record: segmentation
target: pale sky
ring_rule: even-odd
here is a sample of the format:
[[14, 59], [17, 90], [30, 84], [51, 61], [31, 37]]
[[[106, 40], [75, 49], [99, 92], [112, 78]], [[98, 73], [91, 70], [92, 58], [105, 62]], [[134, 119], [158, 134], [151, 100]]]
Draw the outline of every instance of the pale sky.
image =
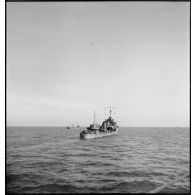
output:
[[189, 32], [190, 2], [185, 2], [7, 2], [7, 9], [7, 125], [54, 125], [64, 126], [70, 123], [79, 124], [85, 126], [90, 124], [93, 120], [93, 111], [97, 112], [97, 120], [101, 123], [104, 118], [104, 107], [111, 105], [116, 107], [114, 117], [120, 126], [189, 126]]

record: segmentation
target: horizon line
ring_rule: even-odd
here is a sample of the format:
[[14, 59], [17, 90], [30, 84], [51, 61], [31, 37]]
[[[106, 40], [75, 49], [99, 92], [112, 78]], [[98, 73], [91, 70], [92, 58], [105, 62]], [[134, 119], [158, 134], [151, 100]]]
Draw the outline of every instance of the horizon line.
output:
[[[62, 125], [5, 125], [5, 127], [66, 127], [68, 126]], [[192, 126], [178, 126], [180, 125], [172, 126], [161, 126], [155, 125], [157, 126], [119, 126], [119, 128], [122, 127], [122, 128], [125, 127], [133, 127], [137, 128], [141, 127], [145, 127], [160, 128], [172, 127], [185, 128], [189, 128]], [[86, 127], [89, 125], [84, 125], [86, 126], [79, 126], [82, 127]]]

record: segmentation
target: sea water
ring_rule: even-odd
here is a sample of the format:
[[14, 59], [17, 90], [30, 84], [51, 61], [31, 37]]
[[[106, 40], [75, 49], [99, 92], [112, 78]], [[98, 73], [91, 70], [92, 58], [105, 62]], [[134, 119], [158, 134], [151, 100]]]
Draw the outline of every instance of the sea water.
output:
[[[119, 128], [119, 134], [111, 136], [94, 139], [83, 140], [79, 138], [80, 131], [84, 128], [67, 129], [64, 127], [7, 127], [6, 132], [6, 186], [7, 192], [24, 193], [102, 193], [116, 193], [114, 192], [137, 193], [148, 192], [172, 181], [180, 175], [189, 173], [190, 163], [190, 151], [189, 128], [175, 128], [151, 127], [143, 128], [133, 127]], [[190, 176], [189, 176], [165, 188], [160, 192], [169, 192], [174, 193], [181, 192], [190, 192]]]

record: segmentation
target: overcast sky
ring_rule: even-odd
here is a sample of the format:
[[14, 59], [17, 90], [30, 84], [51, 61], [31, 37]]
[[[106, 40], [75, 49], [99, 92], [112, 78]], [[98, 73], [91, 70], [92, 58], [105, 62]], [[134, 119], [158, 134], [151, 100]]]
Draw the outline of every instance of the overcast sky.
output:
[[97, 119], [100, 123], [105, 118], [104, 107], [111, 105], [116, 107], [114, 117], [120, 126], [189, 126], [189, 14], [190, 2], [185, 2], [7, 2], [7, 9], [7, 119], [8, 125], [67, 125], [71, 123], [78, 123], [85, 126], [93, 121], [93, 112], [97, 111]]

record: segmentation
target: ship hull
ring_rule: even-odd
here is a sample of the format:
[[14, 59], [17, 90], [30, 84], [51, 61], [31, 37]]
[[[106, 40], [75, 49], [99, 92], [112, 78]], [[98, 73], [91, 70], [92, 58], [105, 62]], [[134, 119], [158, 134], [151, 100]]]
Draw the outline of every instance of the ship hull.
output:
[[112, 132], [102, 133], [98, 133], [84, 134], [80, 134], [80, 139], [89, 139], [98, 138], [102, 137], [109, 136], [113, 135], [118, 134], [118, 129], [117, 127], [116, 131]]

